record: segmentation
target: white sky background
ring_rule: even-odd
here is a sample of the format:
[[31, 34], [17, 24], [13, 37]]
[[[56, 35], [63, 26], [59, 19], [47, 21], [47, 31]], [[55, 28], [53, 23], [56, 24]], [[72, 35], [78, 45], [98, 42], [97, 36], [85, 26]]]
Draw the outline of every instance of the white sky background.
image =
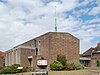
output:
[[[55, 23], [54, 21], [55, 19], [54, 15], [55, 11], [55, 6], [57, 6], [56, 10], [57, 14], [57, 18], [58, 32], [68, 32], [80, 39], [80, 53], [84, 52], [85, 51], [91, 47], [95, 47], [97, 42], [100, 42], [100, 16], [97, 15], [100, 14], [100, 2], [99, 0], [95, 0], [95, 2], [96, 6], [92, 6], [89, 8], [87, 7], [89, 3], [93, 4], [90, 2], [94, 0], [83, 0], [83, 2], [79, 3], [80, 0], [0, 0], [0, 50], [3, 51], [9, 50], [11, 48], [26, 41], [38, 36], [47, 32], [54, 31], [54, 27]], [[81, 14], [85, 14], [91, 16], [89, 17], [93, 16], [93, 18], [89, 18], [88, 20]], [[81, 9], [76, 11], [75, 8], [79, 8], [77, 7], [81, 7], [81, 8]], [[84, 10], [82, 7], [86, 8]], [[82, 16], [81, 18], [79, 17]]]

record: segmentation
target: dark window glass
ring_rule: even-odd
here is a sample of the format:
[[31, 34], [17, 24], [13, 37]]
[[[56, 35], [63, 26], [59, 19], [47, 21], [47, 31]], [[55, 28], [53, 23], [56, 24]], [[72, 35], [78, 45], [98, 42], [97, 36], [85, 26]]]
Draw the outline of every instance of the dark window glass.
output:
[[36, 55], [38, 55], [38, 48], [36, 48]]

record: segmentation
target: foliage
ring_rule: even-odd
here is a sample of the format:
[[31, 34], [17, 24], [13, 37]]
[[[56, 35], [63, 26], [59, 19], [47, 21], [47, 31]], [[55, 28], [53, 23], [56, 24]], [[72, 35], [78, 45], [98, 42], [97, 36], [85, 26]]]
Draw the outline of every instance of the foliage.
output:
[[73, 70], [73, 68], [72, 63], [67, 63], [67, 68], [65, 69], [69, 70]]
[[0, 71], [2, 68], [4, 67], [0, 67]]
[[5, 67], [0, 70], [0, 74], [6, 74], [11, 73], [11, 68], [7, 66], [8, 67]]
[[63, 69], [63, 65], [58, 61], [54, 61], [50, 66], [51, 70], [58, 71]]
[[[19, 64], [15, 64], [11, 66], [2, 67], [4, 68], [0, 69], [0, 74], [11, 74], [15, 73], [22, 72], [21, 70], [19, 71], [16, 69], [21, 66]], [[28, 70], [25, 68], [23, 68], [23, 72], [26, 72]]]
[[67, 70], [79, 70], [84, 68], [84, 66], [78, 62], [74, 61], [75, 62], [69, 63], [67, 65]]
[[61, 54], [57, 56], [57, 61], [61, 62], [61, 63], [63, 66], [63, 70], [65, 70], [67, 66], [66, 57], [65, 55], [61, 55]]
[[73, 62], [72, 65], [73, 70], [79, 70], [84, 68], [84, 66], [78, 62]]
[[27, 72], [28, 71], [28, 67], [23, 67], [22, 72]]
[[100, 60], [97, 60], [97, 67], [100, 67]]
[[51, 70], [57, 71], [60, 70], [79, 70], [84, 68], [84, 66], [78, 62], [75, 61], [71, 63], [72, 62], [68, 63], [67, 64], [66, 56], [65, 55], [61, 55], [61, 54], [57, 56], [57, 61], [54, 61], [50, 66]]
[[18, 72], [17, 68], [21, 66], [19, 64], [15, 64], [11, 66], [9, 66], [11, 70], [11, 73], [17, 73]]

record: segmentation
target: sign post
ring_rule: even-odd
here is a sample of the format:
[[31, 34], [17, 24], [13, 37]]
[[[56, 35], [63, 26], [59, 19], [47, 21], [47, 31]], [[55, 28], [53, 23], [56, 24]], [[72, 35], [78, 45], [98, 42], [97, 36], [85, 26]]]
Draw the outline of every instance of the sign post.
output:
[[19, 67], [17, 68], [18, 72], [18, 75], [19, 75], [19, 70], [22, 70], [22, 75], [23, 75], [23, 67]]

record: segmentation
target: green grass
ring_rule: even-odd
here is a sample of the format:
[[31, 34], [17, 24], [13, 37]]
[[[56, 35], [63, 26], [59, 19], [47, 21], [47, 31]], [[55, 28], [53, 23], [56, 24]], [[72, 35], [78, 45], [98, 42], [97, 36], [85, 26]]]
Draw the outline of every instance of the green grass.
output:
[[[51, 71], [50, 70], [49, 75], [98, 75], [98, 72], [100, 72], [100, 70], [77, 70], [73, 71]], [[31, 75], [31, 73], [29, 72], [25, 73], [22, 74], [24, 75]], [[17, 74], [0, 74], [1, 75], [19, 75]], [[21, 75], [21, 74], [20, 73], [20, 75]]]
[[[97, 72], [93, 70], [94, 71], [90, 70], [77, 70], [75, 71], [58, 71], [60, 72], [56, 71], [58, 72], [54, 71], [52, 71], [48, 74], [51, 75], [91, 75], [99, 73]], [[99, 70], [99, 72], [100, 72], [100, 71]]]

